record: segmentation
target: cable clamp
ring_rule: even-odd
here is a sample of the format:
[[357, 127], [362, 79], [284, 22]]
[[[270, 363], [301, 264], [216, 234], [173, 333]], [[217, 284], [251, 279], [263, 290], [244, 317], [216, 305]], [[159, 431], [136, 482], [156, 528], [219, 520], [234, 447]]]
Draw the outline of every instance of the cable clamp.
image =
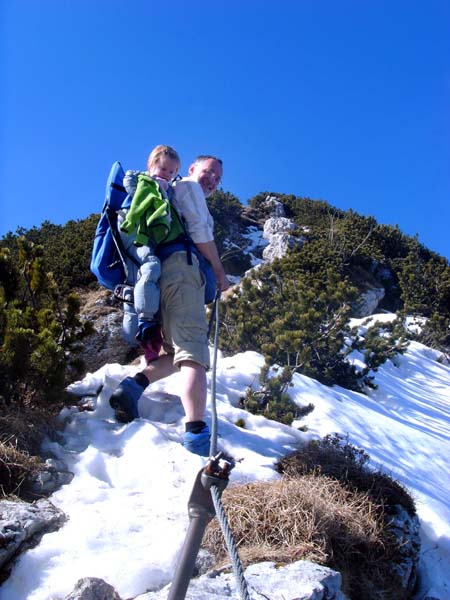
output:
[[234, 458], [220, 451], [215, 457], [211, 457], [203, 470], [201, 477], [202, 484], [207, 491], [213, 486], [217, 487], [221, 493], [226, 487], [229, 480], [229, 475], [236, 463]]

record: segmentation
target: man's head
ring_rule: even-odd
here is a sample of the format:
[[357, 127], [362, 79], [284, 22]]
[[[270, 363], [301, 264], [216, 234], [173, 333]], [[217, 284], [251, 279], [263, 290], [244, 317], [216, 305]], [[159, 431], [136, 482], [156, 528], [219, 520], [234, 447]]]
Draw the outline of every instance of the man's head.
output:
[[199, 155], [190, 166], [188, 172], [190, 177], [200, 184], [204, 192], [206, 197], [213, 193], [217, 188], [221, 180], [223, 172], [221, 160], [213, 156], [207, 155]]

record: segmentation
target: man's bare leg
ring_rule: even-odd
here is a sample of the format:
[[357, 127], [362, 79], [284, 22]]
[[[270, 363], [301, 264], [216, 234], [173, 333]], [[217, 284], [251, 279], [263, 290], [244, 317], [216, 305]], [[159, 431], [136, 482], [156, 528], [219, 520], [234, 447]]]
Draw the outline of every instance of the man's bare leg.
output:
[[180, 365], [180, 370], [182, 381], [181, 385], [182, 389], [181, 398], [185, 413], [187, 422], [203, 420], [206, 406], [207, 388], [206, 369], [201, 365], [192, 361], [183, 361]]
[[109, 401], [112, 408], [114, 409], [117, 420], [121, 422], [129, 422], [139, 417], [138, 402], [140, 397], [148, 385], [166, 377], [177, 371], [173, 363], [173, 355], [163, 355], [155, 361], [150, 363], [142, 372], [137, 373], [132, 377], [127, 377], [123, 380], [112, 394]]
[[148, 379], [149, 383], [153, 383], [170, 375], [178, 371], [178, 369], [173, 363], [173, 355], [168, 354], [160, 356], [157, 360], [150, 363], [147, 366], [142, 372]]
[[[187, 360], [180, 363], [181, 383], [181, 398], [186, 417], [186, 421], [198, 421], [203, 420], [206, 405], [207, 391], [207, 386], [206, 371], [203, 366], [193, 361]], [[157, 360], [151, 363], [143, 370], [143, 374], [147, 377], [149, 383], [153, 383], [174, 373], [179, 369], [173, 364], [173, 357], [170, 355], [163, 355]]]
[[[209, 456], [210, 436], [209, 428], [203, 420], [206, 406], [207, 388], [206, 370], [201, 364], [188, 360], [180, 363], [181, 385], [181, 399], [185, 413], [185, 426], [186, 430], [183, 436], [183, 445], [189, 451], [202, 456]], [[138, 406], [138, 401], [146, 387], [150, 384], [166, 377], [177, 371], [177, 367], [173, 363], [173, 357], [169, 355], [163, 355], [155, 361], [151, 362], [143, 371], [122, 381], [110, 397], [110, 405], [114, 408], [116, 417], [119, 421], [128, 422], [139, 417]]]

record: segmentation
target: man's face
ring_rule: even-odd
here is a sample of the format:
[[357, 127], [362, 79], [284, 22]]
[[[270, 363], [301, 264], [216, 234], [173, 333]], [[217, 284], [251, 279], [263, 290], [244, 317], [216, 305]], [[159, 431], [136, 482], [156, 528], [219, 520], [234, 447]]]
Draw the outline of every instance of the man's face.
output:
[[192, 164], [189, 168], [189, 175], [200, 184], [206, 196], [208, 196], [216, 190], [220, 182], [223, 172], [221, 164], [216, 159], [205, 159], [204, 161]]

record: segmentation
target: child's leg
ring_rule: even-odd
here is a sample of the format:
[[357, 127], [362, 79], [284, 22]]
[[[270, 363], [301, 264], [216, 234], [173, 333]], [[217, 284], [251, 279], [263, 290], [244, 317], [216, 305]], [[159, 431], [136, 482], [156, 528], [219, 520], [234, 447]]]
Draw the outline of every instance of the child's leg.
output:
[[141, 252], [143, 261], [139, 270], [138, 277], [134, 291], [134, 306], [140, 321], [155, 321], [155, 316], [159, 309], [160, 296], [159, 285], [159, 281], [161, 273], [161, 265], [159, 259], [151, 253], [151, 250], [147, 247], [137, 249]]
[[137, 344], [136, 340], [136, 336], [138, 332], [138, 316], [136, 312], [133, 304], [123, 303], [123, 310], [124, 310], [122, 331], [124, 339], [131, 345], [136, 346]]

